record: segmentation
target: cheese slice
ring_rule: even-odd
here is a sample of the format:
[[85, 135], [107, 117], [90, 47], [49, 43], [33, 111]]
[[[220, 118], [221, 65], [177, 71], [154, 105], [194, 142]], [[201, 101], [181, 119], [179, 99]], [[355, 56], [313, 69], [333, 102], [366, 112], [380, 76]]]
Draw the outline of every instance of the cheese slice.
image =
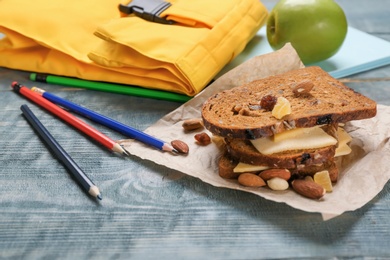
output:
[[351, 153], [352, 149], [348, 146], [348, 144], [352, 139], [352, 138], [343, 128], [339, 127], [338, 130], [338, 137], [339, 143], [337, 148], [336, 149], [335, 153], [335, 157], [343, 156], [348, 154]]
[[[286, 131], [276, 134], [273, 137], [273, 141], [275, 142], [279, 142], [288, 139], [292, 139], [297, 137], [303, 134], [310, 134], [311, 130], [312, 132], [314, 127], [312, 128], [296, 128]], [[317, 127], [321, 127], [319, 126], [314, 126]]]
[[[322, 136], [324, 134], [330, 136], [323, 131], [320, 127], [314, 127], [312, 128], [298, 128], [281, 133], [277, 138], [270, 138], [273, 143], [275, 143], [275, 139], [277, 140], [276, 143], [295, 138], [300, 138], [301, 135], [303, 135], [307, 138], [306, 134], [311, 134], [315, 133], [314, 136], [318, 137], [319, 130], [312, 130], [315, 128], [319, 128], [323, 133], [319, 134]], [[348, 144], [352, 139], [352, 138], [343, 128], [339, 127], [338, 130], [338, 141], [339, 143], [335, 153], [335, 157], [347, 155], [352, 151]], [[267, 169], [270, 167], [266, 166], [253, 165], [240, 162], [240, 163], [232, 170], [237, 173], [246, 172], [253, 172], [262, 171]], [[333, 140], [331, 145], [336, 143]], [[323, 147], [328, 146], [327, 144]], [[300, 149], [305, 149], [304, 147]], [[261, 138], [264, 139], [266, 138]], [[324, 138], [327, 139], [329, 138]]]
[[239, 173], [244, 172], [255, 172], [265, 170], [269, 168], [268, 166], [263, 166], [247, 164], [245, 163], [239, 162], [237, 166], [233, 169], [233, 172]]
[[318, 127], [312, 127], [298, 132], [293, 134], [287, 138], [279, 138], [280, 141], [274, 141], [274, 137], [259, 138], [251, 141], [254, 147], [261, 153], [267, 155], [282, 152], [293, 150], [320, 148], [336, 144], [337, 140], [333, 137], [327, 134], [322, 128]]
[[335, 153], [335, 157], [339, 157], [342, 156], [347, 155], [352, 152], [352, 149], [346, 144], [343, 145], [338, 147], [337, 146]]
[[345, 131], [346, 130], [340, 127], [338, 127], [338, 136], [339, 146], [346, 144], [352, 141], [352, 137]]

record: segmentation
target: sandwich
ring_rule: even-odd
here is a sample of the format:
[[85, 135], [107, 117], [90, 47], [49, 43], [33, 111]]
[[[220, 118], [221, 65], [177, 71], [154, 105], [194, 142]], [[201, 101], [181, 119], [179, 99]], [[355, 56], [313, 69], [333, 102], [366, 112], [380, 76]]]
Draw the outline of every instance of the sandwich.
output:
[[[338, 179], [339, 171], [337, 163], [340, 158], [350, 153], [351, 149], [348, 145], [353, 138], [342, 127], [350, 121], [370, 118], [376, 115], [376, 102], [346, 86], [331, 76], [319, 67], [312, 66], [265, 78], [237, 87], [217, 93], [205, 101], [202, 108], [202, 117], [204, 125], [213, 135], [220, 137], [224, 140], [224, 153], [219, 159], [219, 175], [224, 178], [231, 179], [238, 179], [239, 183], [246, 186], [267, 186], [272, 189], [279, 190], [291, 187], [303, 196], [320, 199], [326, 191], [330, 192]], [[318, 195], [313, 195], [317, 191]]]

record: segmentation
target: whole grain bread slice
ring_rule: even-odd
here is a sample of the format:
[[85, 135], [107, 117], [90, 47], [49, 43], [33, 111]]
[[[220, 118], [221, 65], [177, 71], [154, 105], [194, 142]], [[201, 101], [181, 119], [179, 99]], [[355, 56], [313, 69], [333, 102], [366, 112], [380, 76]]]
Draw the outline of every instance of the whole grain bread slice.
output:
[[[225, 138], [226, 149], [231, 157], [241, 162], [254, 165], [266, 165], [272, 168], [285, 168], [298, 170], [302, 171], [303, 170], [307, 171], [311, 166], [316, 165], [329, 164], [329, 162], [333, 162], [337, 144], [318, 148], [291, 150], [283, 152], [266, 155], [259, 152], [248, 139], [229, 138]], [[334, 123], [320, 127], [327, 133], [332, 136], [338, 141], [338, 125]]]
[[232, 158], [244, 163], [254, 165], [266, 165], [272, 168], [284, 168], [303, 171], [304, 169], [314, 165], [321, 165], [333, 162], [335, 153], [336, 146], [334, 145], [315, 149], [297, 150], [278, 153], [268, 155], [264, 155], [257, 151], [257, 150], [248, 140], [242, 139], [231, 139], [226, 141], [226, 147], [227, 151]]
[[[225, 137], [247, 139], [254, 139], [273, 135], [297, 127], [312, 127], [316, 125], [335, 123], [341, 123], [373, 117], [376, 115], [376, 102], [346, 86], [332, 77], [319, 67], [313, 66], [295, 70], [282, 74], [262, 79], [221, 92], [211, 97], [202, 106], [202, 116], [205, 127], [214, 134]], [[271, 111], [265, 109], [260, 106], [261, 99], [267, 95], [278, 97], [283, 96], [291, 103], [292, 113], [280, 119], [273, 117]], [[295, 86], [304, 81], [310, 81], [315, 85], [308, 94], [295, 94], [293, 90]]]
[[[287, 167], [271, 167], [269, 168], [282, 169], [288, 169], [296, 179], [307, 175], [312, 176], [317, 172], [324, 170], [328, 170], [332, 182], [337, 182], [338, 178], [338, 169], [336, 165], [336, 161], [333, 160], [326, 163], [315, 165], [311, 165], [301, 168], [303, 169], [298, 170], [295, 168], [291, 169]], [[220, 177], [227, 179], [237, 179], [241, 172], [235, 172], [234, 169], [238, 164], [240, 162], [236, 159], [231, 157], [229, 153], [225, 153], [218, 159], [218, 173]], [[257, 173], [259, 172], [254, 172]]]

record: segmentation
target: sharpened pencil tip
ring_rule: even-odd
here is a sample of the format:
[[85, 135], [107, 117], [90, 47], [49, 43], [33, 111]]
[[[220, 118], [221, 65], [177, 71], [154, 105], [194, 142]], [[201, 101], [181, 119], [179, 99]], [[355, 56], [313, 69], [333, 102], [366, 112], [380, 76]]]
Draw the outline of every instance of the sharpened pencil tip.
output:
[[123, 155], [130, 156], [130, 154], [125, 148], [122, 144], [121, 146], [123, 150]]
[[99, 200], [102, 200], [102, 195], [100, 194], [98, 194], [97, 197]]
[[130, 154], [124, 147], [124, 146], [117, 143], [115, 143], [112, 149], [113, 151], [123, 155], [125, 155], [129, 156]]
[[168, 143], [164, 143], [162, 147], [162, 150], [165, 151], [171, 152], [174, 153], [179, 153], [179, 152], [178, 150], [174, 148], [170, 145]]

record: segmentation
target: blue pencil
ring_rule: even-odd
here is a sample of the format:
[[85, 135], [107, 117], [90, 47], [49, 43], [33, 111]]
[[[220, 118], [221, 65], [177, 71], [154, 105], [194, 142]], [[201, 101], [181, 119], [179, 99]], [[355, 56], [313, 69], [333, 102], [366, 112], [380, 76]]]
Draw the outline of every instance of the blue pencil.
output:
[[172, 146], [165, 142], [147, 134], [115, 120], [91, 110], [52, 94], [34, 86], [31, 90], [42, 95], [46, 99], [56, 104], [72, 111], [80, 115], [98, 123], [119, 132], [124, 135], [141, 142], [147, 144], [160, 150], [177, 153], [178, 151], [172, 147]]
[[98, 198], [101, 201], [102, 197], [98, 188], [88, 177], [77, 164], [73, 160], [54, 138], [50, 133], [43, 125], [30, 109], [27, 105], [22, 105], [21, 109], [26, 119], [37, 132], [38, 134], [49, 147], [55, 155], [60, 162], [64, 164], [64, 165], [76, 179], [87, 192], [94, 197]]

